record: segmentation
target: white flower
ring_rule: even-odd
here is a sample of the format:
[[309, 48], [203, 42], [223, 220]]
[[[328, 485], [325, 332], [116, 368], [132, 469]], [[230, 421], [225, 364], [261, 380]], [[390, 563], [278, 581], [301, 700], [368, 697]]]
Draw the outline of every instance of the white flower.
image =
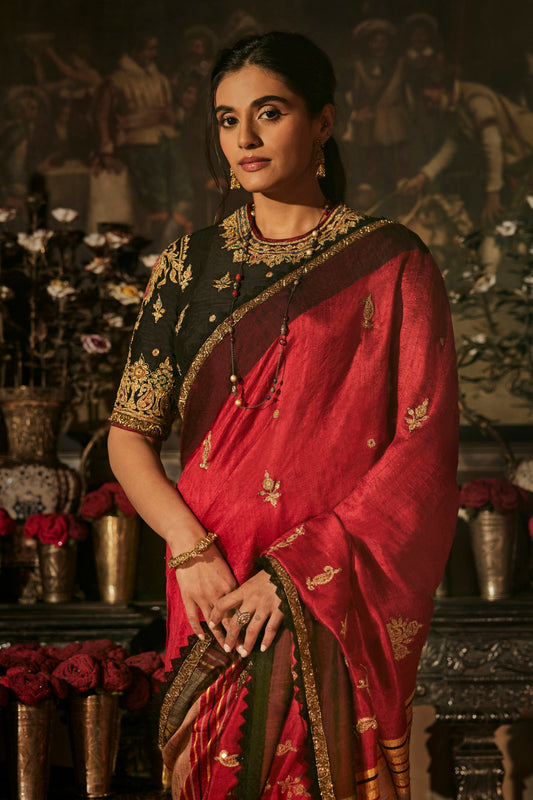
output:
[[123, 283], [117, 284], [108, 284], [111, 297], [119, 301], [121, 304], [126, 305], [136, 304], [140, 302], [142, 298], [141, 292], [134, 285]]
[[488, 292], [496, 283], [496, 277], [493, 273], [492, 275], [483, 275], [476, 280], [472, 288], [471, 292], [476, 294]]
[[83, 334], [81, 337], [82, 346], [89, 354], [101, 354], [109, 352], [111, 348], [111, 342], [106, 338], [102, 337], [97, 334]]
[[105, 240], [112, 249], [118, 249], [123, 246], [129, 243], [132, 238], [131, 234], [120, 231], [110, 231], [105, 233]]
[[15, 295], [10, 287], [4, 285], [0, 285], [0, 300], [4, 301], [10, 299]]
[[31, 234], [18, 233], [17, 238], [18, 242], [22, 247], [30, 252], [35, 253], [41, 252], [45, 249], [49, 239], [53, 236], [53, 232], [44, 229], [40, 229]]
[[468, 279], [472, 277], [473, 275], [472, 271], [470, 270], [466, 270], [461, 273], [461, 278], [466, 279]]
[[533, 208], [533, 195], [528, 195], [526, 199], [530, 207]]
[[474, 342], [477, 344], [485, 344], [487, 340], [487, 335], [483, 333], [479, 333], [474, 335], [471, 337], [472, 342]]
[[56, 279], [51, 281], [47, 287], [47, 292], [55, 299], [62, 299], [76, 293], [74, 289], [67, 281]]
[[12, 220], [16, 217], [17, 213], [17, 209], [10, 207], [2, 207], [0, 210], [0, 223], [4, 223], [8, 222]]
[[117, 328], [121, 328], [124, 326], [124, 322], [123, 317], [117, 314], [109, 313], [104, 314], [104, 319], [110, 327]]
[[104, 236], [100, 234], [96, 233], [92, 233], [84, 237], [84, 241], [87, 246], [91, 248], [99, 248], [105, 246], [106, 240]]
[[516, 221], [507, 220], [496, 226], [496, 231], [501, 235], [506, 237], [513, 236], [516, 232], [518, 226]]
[[458, 513], [458, 517], [463, 520], [467, 522], [469, 522], [471, 518], [471, 513], [469, 509], [465, 508], [459, 508]]
[[150, 254], [145, 256], [141, 256], [141, 260], [146, 268], [152, 269], [157, 262], [159, 258], [159, 254]]
[[97, 257], [95, 258], [85, 266], [85, 269], [93, 273], [98, 275], [102, 274], [105, 270], [109, 268], [110, 264], [110, 259], [108, 258]]
[[75, 220], [78, 216], [78, 212], [74, 209], [58, 207], [58, 208], [52, 210], [51, 213], [54, 218], [59, 222], [64, 223], [69, 223]]
[[460, 300], [462, 296], [458, 293], [454, 291], [450, 291], [448, 294], [450, 302], [453, 304], [457, 304]]

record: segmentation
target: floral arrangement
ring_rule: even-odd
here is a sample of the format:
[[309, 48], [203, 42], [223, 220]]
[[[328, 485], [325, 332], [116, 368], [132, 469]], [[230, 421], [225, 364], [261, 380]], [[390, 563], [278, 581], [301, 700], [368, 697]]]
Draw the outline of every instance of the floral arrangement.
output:
[[44, 646], [34, 643], [15, 644], [0, 650], [0, 706], [6, 705], [10, 700], [15, 699], [27, 705], [35, 705], [50, 698], [63, 702], [71, 696], [84, 696], [101, 693], [120, 693], [122, 706], [129, 710], [136, 710], [145, 706], [153, 695], [159, 692], [165, 678], [162, 657], [154, 651], [133, 655], [125, 648], [109, 639], [70, 643], [62, 646]]
[[16, 524], [15, 520], [11, 517], [5, 508], [0, 507], [0, 537], [9, 536], [15, 529]]
[[460, 506], [467, 511], [468, 518], [483, 510], [495, 510], [501, 512], [518, 510], [528, 513], [533, 513], [533, 496], [527, 491], [505, 479], [495, 478], [478, 478], [464, 484], [460, 491]]
[[118, 482], [106, 482], [96, 490], [86, 494], [82, 501], [80, 512], [81, 517], [88, 521], [92, 521], [106, 515], [123, 516], [132, 518], [136, 516], [137, 512], [130, 502], [121, 486]]
[[104, 225], [101, 233], [88, 235], [72, 227], [78, 215], [74, 209], [56, 208], [51, 213], [54, 229], [38, 229], [26, 234], [9, 230], [14, 215], [11, 209], [0, 209], [0, 387], [36, 386], [69, 387], [71, 405], [87, 404], [88, 414], [98, 417], [98, 407], [102, 399], [111, 399], [126, 356], [128, 343], [139, 308], [147, 278], [145, 268], [153, 266], [157, 256], [140, 256], [141, 250], [148, 242], [133, 235], [128, 226]]
[[37, 539], [43, 544], [50, 544], [58, 546], [64, 546], [70, 538], [77, 541], [82, 541], [87, 537], [88, 531], [87, 527], [73, 514], [55, 513], [38, 513], [30, 515], [25, 521], [23, 532], [26, 537], [32, 539]]

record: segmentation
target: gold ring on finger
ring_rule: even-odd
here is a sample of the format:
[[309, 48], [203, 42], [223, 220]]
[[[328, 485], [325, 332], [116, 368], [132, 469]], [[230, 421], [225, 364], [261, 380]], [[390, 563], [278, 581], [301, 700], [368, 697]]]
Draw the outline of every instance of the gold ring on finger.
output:
[[247, 611], [243, 612], [237, 609], [236, 619], [237, 617], [237, 624], [241, 627], [245, 626], [251, 621], [252, 617], [252, 613]]

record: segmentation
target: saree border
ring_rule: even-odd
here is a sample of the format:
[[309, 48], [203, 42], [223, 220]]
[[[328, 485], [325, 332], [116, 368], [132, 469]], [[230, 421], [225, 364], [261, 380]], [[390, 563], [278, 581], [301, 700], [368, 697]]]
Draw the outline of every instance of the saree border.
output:
[[[392, 221], [387, 219], [379, 219], [358, 228], [305, 264], [296, 268], [246, 303], [234, 310], [232, 317], [235, 323], [240, 321], [245, 315], [293, 283], [296, 278], [307, 274], [331, 258], [344, 250], [354, 242], [387, 225], [396, 224]], [[190, 390], [203, 364], [215, 349], [230, 332], [231, 324], [228, 317], [218, 326], [199, 349], [184, 377], [181, 386], [178, 399], [178, 407], [179, 415], [183, 418], [186, 405]]]
[[300, 654], [302, 675], [316, 763], [316, 770], [321, 800], [335, 800], [335, 795], [331, 772], [331, 767], [316, 684], [314, 674], [306, 627], [303, 615], [300, 599], [296, 588], [289, 575], [277, 560], [269, 556], [265, 556], [275, 573], [283, 588], [291, 613]]

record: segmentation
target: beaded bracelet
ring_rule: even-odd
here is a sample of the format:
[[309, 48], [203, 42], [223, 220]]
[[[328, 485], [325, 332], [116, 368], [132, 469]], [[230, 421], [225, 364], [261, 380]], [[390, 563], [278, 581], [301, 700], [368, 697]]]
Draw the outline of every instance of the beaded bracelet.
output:
[[202, 540], [200, 540], [192, 550], [170, 558], [168, 562], [168, 569], [175, 569], [184, 565], [195, 558], [200, 555], [208, 549], [218, 536], [219, 535], [213, 532], [209, 532]]

